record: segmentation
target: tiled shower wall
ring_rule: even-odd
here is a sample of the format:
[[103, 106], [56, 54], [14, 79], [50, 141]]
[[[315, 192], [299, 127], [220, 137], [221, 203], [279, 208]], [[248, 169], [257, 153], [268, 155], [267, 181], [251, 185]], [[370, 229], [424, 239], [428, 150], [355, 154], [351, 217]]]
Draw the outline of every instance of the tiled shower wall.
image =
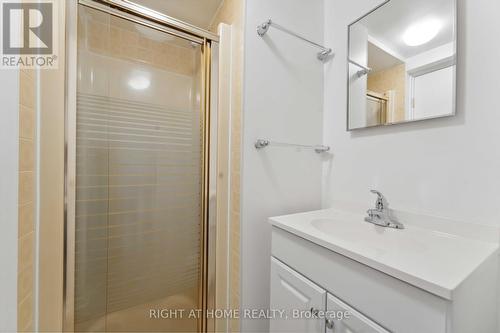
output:
[[134, 25], [122, 20], [114, 19], [111, 27], [109, 17], [103, 13], [96, 13], [98, 14], [81, 18], [80, 21], [87, 20], [86, 26], [78, 28], [79, 40], [85, 44], [87, 49], [95, 53], [106, 55], [125, 60], [129, 60], [140, 63], [146, 64], [175, 73], [187, 75], [193, 75], [193, 61], [192, 50], [186, 48], [179, 45], [175, 45], [175, 41], [165, 42], [161, 40], [163, 33], [154, 31], [148, 27], [149, 38], [136, 29]]
[[368, 74], [368, 89], [382, 94], [390, 90], [394, 90], [396, 95], [395, 100], [395, 113], [392, 117], [392, 121], [396, 122], [405, 120], [405, 115], [406, 77], [406, 64], [400, 64], [384, 70]]
[[33, 331], [34, 327], [34, 263], [35, 241], [34, 216], [35, 181], [35, 126], [36, 122], [35, 105], [36, 100], [35, 79], [35, 71], [22, 69], [20, 73], [19, 123], [19, 186], [18, 203], [19, 203], [18, 222], [18, 331]]

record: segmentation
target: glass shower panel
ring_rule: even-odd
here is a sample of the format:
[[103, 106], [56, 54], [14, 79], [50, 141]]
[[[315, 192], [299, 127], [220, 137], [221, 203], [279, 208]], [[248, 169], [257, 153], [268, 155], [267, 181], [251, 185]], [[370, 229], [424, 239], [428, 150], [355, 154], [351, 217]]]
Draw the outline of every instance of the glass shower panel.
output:
[[150, 317], [150, 310], [199, 309], [202, 254], [201, 250], [202, 120], [200, 109], [201, 71], [201, 47], [185, 40], [80, 5], [79, 10], [78, 43], [77, 139], [75, 314], [75, 331], [161, 331], [166, 332], [197, 331], [197, 318], [159, 319]]

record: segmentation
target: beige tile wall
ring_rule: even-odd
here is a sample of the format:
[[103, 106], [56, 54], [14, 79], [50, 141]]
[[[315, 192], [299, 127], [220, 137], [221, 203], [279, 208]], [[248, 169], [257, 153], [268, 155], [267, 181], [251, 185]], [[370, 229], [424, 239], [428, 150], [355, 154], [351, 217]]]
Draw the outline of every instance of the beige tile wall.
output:
[[[161, 41], [161, 37], [166, 35], [158, 31], [159, 37], [155, 34], [156, 32], [148, 28], [148, 33], [152, 34], [149, 38], [139, 31], [134, 24], [127, 22], [123, 24], [123, 20], [97, 12], [93, 12], [92, 14], [83, 19], [87, 22], [78, 30], [79, 34], [79, 41], [87, 41], [88, 50], [101, 54], [136, 62], [141, 62], [159, 68], [180, 74], [189, 75], [193, 75], [193, 51], [190, 47], [188, 42], [173, 40], [169, 40]], [[80, 19], [80, 23], [84, 20]]]
[[[239, 309], [240, 301], [240, 189], [240, 171], [241, 137], [242, 101], [243, 59], [243, 28], [244, 8], [245, 0], [224, 0], [213, 20], [211, 25], [210, 30], [216, 32], [219, 23], [224, 23], [231, 25], [233, 42], [232, 75], [231, 112], [231, 150], [230, 154], [231, 164], [230, 176], [231, 178], [230, 208], [231, 212], [230, 217], [230, 229], [231, 233], [230, 246], [230, 282], [230, 308]], [[230, 322], [230, 328], [231, 332], [239, 332], [239, 321], [235, 319]]]
[[397, 65], [388, 69], [368, 74], [368, 90], [370, 90], [382, 94], [389, 90], [394, 90], [396, 93], [395, 108], [395, 112], [393, 116], [393, 121], [397, 122], [405, 120], [405, 114], [406, 74], [406, 65], [404, 64]]
[[34, 254], [35, 246], [34, 213], [34, 191], [35, 145], [34, 141], [35, 135], [35, 74], [33, 70], [20, 70], [20, 91], [19, 114], [19, 195], [18, 199], [19, 205], [18, 236], [18, 331], [33, 331], [34, 297]]

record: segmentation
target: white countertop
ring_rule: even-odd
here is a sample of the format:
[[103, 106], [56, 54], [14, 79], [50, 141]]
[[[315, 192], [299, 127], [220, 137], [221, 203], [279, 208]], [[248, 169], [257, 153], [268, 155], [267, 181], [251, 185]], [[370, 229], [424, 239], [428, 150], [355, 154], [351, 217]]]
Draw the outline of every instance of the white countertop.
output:
[[269, 219], [272, 225], [285, 230], [305, 239], [385, 273], [443, 298], [452, 299], [454, 290], [476, 269], [489, 257], [498, 253], [498, 243], [470, 238], [441, 231], [437, 231], [400, 221], [405, 224], [405, 229], [395, 229], [376, 226], [364, 221], [364, 215], [335, 209], [324, 210], [274, 217]]

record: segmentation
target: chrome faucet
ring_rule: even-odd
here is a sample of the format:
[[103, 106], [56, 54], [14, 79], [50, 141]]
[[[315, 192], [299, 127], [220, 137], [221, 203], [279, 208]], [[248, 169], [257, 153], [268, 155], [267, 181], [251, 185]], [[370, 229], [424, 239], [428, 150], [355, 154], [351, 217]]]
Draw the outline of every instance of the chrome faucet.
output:
[[404, 229], [404, 225], [396, 220], [392, 215], [392, 213], [389, 208], [389, 204], [384, 196], [380, 192], [375, 190], [371, 190], [371, 192], [377, 195], [377, 199], [375, 203], [375, 209], [368, 209], [367, 212], [368, 216], [365, 217], [365, 221], [379, 226], [394, 228], [399, 229]]

